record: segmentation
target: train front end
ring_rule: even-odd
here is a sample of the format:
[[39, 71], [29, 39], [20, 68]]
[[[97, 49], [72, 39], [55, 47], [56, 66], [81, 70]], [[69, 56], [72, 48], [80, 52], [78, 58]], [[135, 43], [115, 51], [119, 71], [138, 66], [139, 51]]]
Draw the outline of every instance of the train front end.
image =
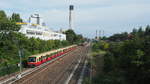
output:
[[39, 65], [37, 61], [37, 57], [29, 57], [28, 60], [28, 66], [31, 67], [35, 67]]

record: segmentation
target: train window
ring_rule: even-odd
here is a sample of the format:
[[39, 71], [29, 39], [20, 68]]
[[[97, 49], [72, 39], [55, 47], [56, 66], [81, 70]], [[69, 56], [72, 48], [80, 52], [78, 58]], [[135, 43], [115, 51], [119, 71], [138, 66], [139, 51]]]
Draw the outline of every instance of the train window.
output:
[[40, 59], [37, 59], [37, 63], [39, 60]]
[[41, 56], [42, 61], [43, 60], [43, 56]]
[[47, 56], [44, 56], [44, 59], [47, 59]]
[[46, 59], [46, 56], [42, 56], [42, 60]]
[[42, 60], [40, 56], [39, 61], [41, 61]]
[[28, 60], [28, 62], [36, 62], [36, 57], [29, 57]]
[[48, 56], [52, 56], [53, 54], [52, 53]]
[[46, 57], [48, 58], [52, 55], [50, 54]]

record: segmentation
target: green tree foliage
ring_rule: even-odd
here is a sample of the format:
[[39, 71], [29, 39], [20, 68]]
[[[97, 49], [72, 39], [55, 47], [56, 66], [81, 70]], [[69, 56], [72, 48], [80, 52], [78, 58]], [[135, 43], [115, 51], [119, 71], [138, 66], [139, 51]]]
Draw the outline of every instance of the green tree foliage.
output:
[[[67, 36], [67, 40], [66, 41], [54, 40], [49, 40], [47, 41], [39, 39], [32, 38], [28, 38], [24, 35], [18, 32], [17, 32], [20, 28], [20, 26], [15, 24], [17, 23], [15, 22], [22, 22], [22, 19], [21, 19], [19, 14], [13, 13], [11, 17], [8, 18], [4, 11], [0, 11], [0, 70], [2, 66], [3, 67], [6, 67], [8, 69], [11, 69], [11, 73], [18, 70], [17, 69], [13, 70], [12, 70], [14, 66], [17, 68], [16, 64], [19, 63], [19, 59], [18, 52], [20, 49], [22, 52], [22, 56], [23, 62], [27, 60], [28, 56], [35, 54], [36, 54], [48, 51], [55, 49], [61, 48], [69, 45], [82, 42], [84, 40], [82, 35], [77, 35], [73, 30], [69, 30], [65, 32]], [[3, 69], [5, 70], [3, 71], [0, 71], [0, 76], [6, 74], [8, 73], [3, 72], [7, 69]], [[10, 72], [9, 70], [7, 71]]]
[[68, 29], [70, 30], [65, 31], [67, 41], [72, 44], [77, 43], [77, 44], [85, 41], [84, 40], [84, 39], [82, 35], [77, 35], [72, 29]]
[[13, 13], [10, 19], [12, 20], [10, 21], [18, 22], [22, 22], [22, 19], [21, 19], [19, 14], [15, 13]]
[[[139, 29], [133, 29], [133, 30], [130, 34], [132, 35], [132, 39], [122, 40], [116, 42], [116, 40], [109, 42], [109, 46], [107, 50], [106, 49], [107, 53], [104, 57], [104, 61], [103, 74], [100, 74], [96, 80], [98, 80], [98, 83], [96, 84], [145, 84], [150, 83], [150, 63], [149, 59], [150, 61], [150, 33], [149, 35], [150, 28], [148, 25], [144, 31], [141, 26]], [[104, 51], [103, 47], [99, 47], [104, 43], [102, 42], [97, 42], [97, 43], [93, 45], [95, 49], [97, 48], [99, 49], [103, 49]], [[119, 35], [117, 38], [117, 40], [119, 36], [120, 37]]]
[[150, 36], [150, 28], [149, 24], [146, 28], [145, 33], [146, 36]]
[[6, 15], [4, 11], [0, 10], [0, 21], [3, 20], [8, 20]]
[[66, 31], [65, 34], [66, 34], [66, 38], [69, 42], [73, 44], [76, 37], [76, 35], [74, 31], [70, 29]]
[[109, 47], [109, 43], [108, 43], [104, 41], [97, 41], [99, 42], [94, 43], [92, 47], [92, 50], [95, 51], [99, 51], [100, 49], [103, 50], [107, 50]]
[[[18, 50], [21, 49], [23, 50], [24, 55], [23, 57], [25, 61], [27, 57], [31, 55], [44, 52], [49, 51], [53, 49], [55, 49], [69, 45], [70, 44], [66, 41], [52, 40], [50, 40], [46, 41], [38, 39], [32, 38], [28, 38], [24, 36], [24, 35], [20, 33], [11, 32], [7, 34], [6, 34], [1, 38], [0, 43], [0, 66], [4, 65], [5, 61], [6, 62], [10, 64], [17, 64], [15, 63], [19, 62]], [[0, 35], [1, 37], [1, 33]]]
[[109, 37], [108, 40], [113, 41], [120, 42], [118, 41], [128, 40], [128, 33], [126, 32], [119, 34], [114, 34], [114, 35]]
[[[9, 18], [7, 16], [4, 11], [0, 11], [0, 66], [4, 66], [10, 64], [17, 64], [19, 61], [18, 50], [21, 50], [23, 53], [23, 60], [26, 60], [28, 56], [35, 54], [40, 53], [54, 49], [55, 49], [69, 45], [69, 42], [67, 41], [52, 40], [48, 40], [48, 41], [32, 38], [28, 38], [24, 35], [18, 32], [15, 31], [18, 31], [20, 28], [20, 26], [16, 25], [16, 22], [22, 22], [22, 19], [21, 19], [19, 14], [13, 13], [9, 20]], [[76, 34], [74, 33], [73, 33], [74, 35]]]
[[[20, 26], [15, 24], [17, 23], [14, 21], [13, 22], [7, 18], [7, 16], [4, 11], [0, 11], [0, 31], [4, 31], [2, 32], [5, 33], [11, 31], [18, 31], [20, 28]], [[19, 14], [16, 15], [19, 16]]]

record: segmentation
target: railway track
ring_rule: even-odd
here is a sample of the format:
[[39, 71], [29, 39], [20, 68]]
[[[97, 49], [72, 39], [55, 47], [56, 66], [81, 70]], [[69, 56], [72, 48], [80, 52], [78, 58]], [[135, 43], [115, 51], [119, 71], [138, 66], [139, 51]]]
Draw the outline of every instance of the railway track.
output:
[[[69, 53], [64, 56], [63, 56], [52, 62], [48, 63], [47, 63], [41, 67], [36, 70], [31, 70], [30, 72], [32, 73], [25, 74], [23, 78], [16, 80], [13, 81], [13, 80], [6, 83], [7, 84], [61, 84], [65, 83], [68, 78], [74, 69], [75, 66], [80, 65], [84, 62], [86, 58], [85, 53], [87, 53], [88, 48], [86, 47], [79, 47], [78, 49], [74, 50], [74, 51]], [[71, 81], [72, 77], [71, 78], [68, 83]], [[71, 84], [73, 84], [72, 82]]]
[[[89, 52], [90, 46], [89, 44], [86, 48], [84, 53], [83, 56], [84, 57], [80, 63], [76, 71], [75, 70], [75, 74], [74, 74], [69, 82], [69, 84], [82, 84], [83, 77], [81, 77], [85, 74], [84, 71], [86, 66], [87, 60], [87, 56]], [[80, 72], [80, 73], [79, 74], [79, 72]]]

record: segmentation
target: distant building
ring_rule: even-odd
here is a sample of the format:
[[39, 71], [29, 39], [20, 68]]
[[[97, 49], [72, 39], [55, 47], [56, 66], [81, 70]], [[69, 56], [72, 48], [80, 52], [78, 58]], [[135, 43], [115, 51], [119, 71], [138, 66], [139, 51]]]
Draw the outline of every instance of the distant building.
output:
[[39, 16], [39, 14], [34, 14], [34, 17], [32, 14], [31, 17], [29, 19], [29, 23], [16, 23], [20, 25], [21, 25], [21, 29], [18, 31], [22, 33], [22, 34], [26, 34], [24, 35], [30, 38], [33, 37], [34, 38], [38, 38], [44, 40], [66, 40], [66, 35], [59, 32], [55, 32], [51, 30], [47, 27], [45, 26], [45, 22], [44, 25], [41, 21], [40, 23], [41, 19]]

